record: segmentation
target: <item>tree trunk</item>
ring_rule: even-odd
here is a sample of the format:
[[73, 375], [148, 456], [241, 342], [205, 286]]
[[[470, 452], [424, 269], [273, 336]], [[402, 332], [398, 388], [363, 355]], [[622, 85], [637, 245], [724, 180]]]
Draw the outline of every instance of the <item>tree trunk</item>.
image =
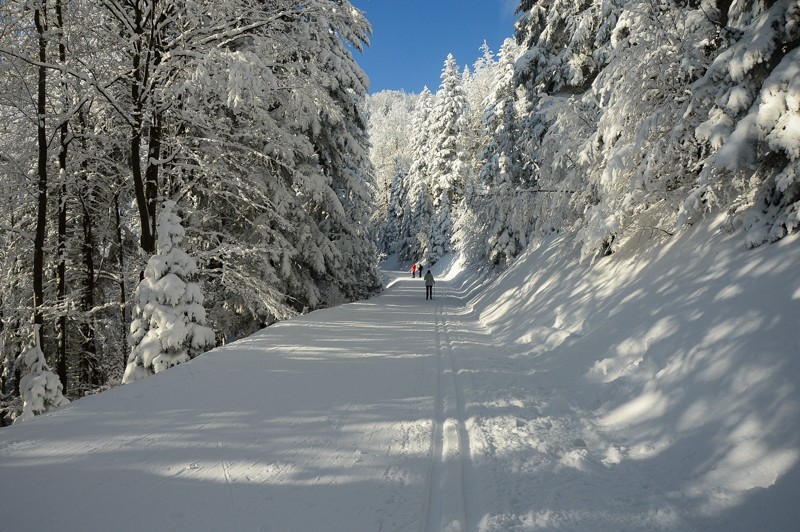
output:
[[[133, 177], [135, 194], [140, 221], [140, 244], [143, 250], [151, 254], [155, 252], [155, 243], [153, 234], [151, 230], [151, 224], [148, 207], [148, 201], [145, 191], [144, 181], [141, 166], [140, 155], [142, 135], [142, 127], [141, 123], [142, 111], [140, 102], [135, 102], [135, 105], [139, 107], [134, 113], [134, 120], [138, 124], [132, 127], [131, 150], [131, 166]], [[138, 88], [134, 82], [134, 87], [133, 91], [134, 98], [138, 98]]]
[[38, 156], [37, 164], [38, 182], [37, 219], [34, 244], [33, 286], [34, 323], [40, 326], [43, 322], [43, 316], [41, 310], [44, 298], [43, 289], [44, 243], [46, 234], [47, 210], [47, 166], [48, 154], [47, 137], [45, 124], [46, 104], [47, 70], [45, 66], [47, 41], [46, 36], [47, 27], [46, 18], [46, 0], [41, 0], [34, 10], [34, 20], [39, 42], [38, 58], [40, 65], [38, 69], [37, 96], [37, 134]]
[[[67, 361], [67, 336], [66, 332], [67, 316], [66, 294], [67, 290], [66, 275], [66, 247], [67, 225], [67, 190], [66, 183], [62, 182], [59, 200], [57, 255], [58, 264], [57, 268], [59, 313], [56, 325], [58, 358], [57, 363], [57, 372], [63, 387], [63, 393], [66, 394], [68, 390]], [[62, 145], [59, 155], [59, 166], [66, 158], [66, 146]], [[65, 174], [63, 167], [60, 167], [62, 179]]]
[[83, 238], [82, 253], [85, 274], [81, 305], [85, 317], [80, 326], [83, 340], [79, 371], [81, 383], [87, 388], [102, 384], [95, 340], [95, 333], [94, 320], [92, 316], [92, 311], [95, 305], [95, 291], [94, 244], [91, 214], [86, 198], [82, 198], [82, 220]]
[[[84, 178], [81, 184], [78, 197], [81, 208], [81, 216], [82, 236], [81, 255], [84, 268], [83, 275], [81, 298], [81, 310], [83, 318], [79, 327], [79, 331], [82, 338], [81, 352], [78, 365], [79, 372], [78, 377], [80, 385], [84, 391], [94, 386], [103, 384], [99, 364], [96, 342], [96, 330], [93, 312], [95, 305], [96, 277], [95, 266], [95, 245], [93, 236], [91, 183], [89, 181], [90, 174], [87, 162], [83, 161], [82, 166]], [[81, 110], [78, 116], [81, 128], [84, 132], [88, 130], [88, 123], [85, 112]], [[115, 208], [118, 204], [118, 197], [114, 196]], [[119, 216], [115, 219], [119, 225]]]
[[122, 346], [122, 363], [124, 368], [127, 362], [129, 347], [127, 341], [127, 322], [126, 309], [127, 305], [126, 296], [125, 273], [124, 246], [122, 236], [122, 228], [119, 201], [119, 194], [114, 195], [114, 209], [116, 225], [116, 235], [118, 251], [119, 284], [120, 296], [120, 301], [119, 305], [120, 311], [120, 330]]
[[132, 62], [132, 68], [133, 78], [131, 86], [131, 93], [133, 108], [132, 116], [134, 124], [132, 126], [130, 162], [133, 176], [135, 194], [140, 221], [140, 244], [143, 250], [150, 254], [155, 253], [155, 242], [152, 230], [147, 196], [141, 162], [141, 148], [144, 118], [144, 91], [146, 90], [147, 62], [148, 55], [143, 51], [144, 27], [145, 21], [142, 6], [136, 3], [134, 7], [135, 32], [134, 51]]
[[160, 160], [161, 156], [162, 130], [162, 113], [156, 113], [150, 126], [148, 162], [146, 173], [145, 191], [147, 199], [147, 205], [150, 224], [150, 232], [154, 241], [150, 252], [155, 254], [157, 237], [156, 226], [158, 204]]
[[[58, 203], [58, 210], [57, 265], [59, 315], [56, 325], [58, 345], [58, 351], [57, 372], [63, 387], [63, 392], [66, 396], [68, 389], [67, 362], [67, 334], [66, 330], [67, 320], [66, 295], [67, 291], [66, 272], [67, 207], [68, 193], [66, 180], [67, 172], [67, 162], [68, 138], [69, 127], [66, 119], [62, 118], [62, 124], [59, 129], [60, 144], [58, 158], [59, 177], [61, 181], [60, 195]], [[59, 34], [59, 61], [61, 65], [66, 65], [66, 47], [64, 43], [62, 0], [56, 0], [56, 15]], [[62, 106], [64, 114], [69, 110], [68, 94], [66, 81], [62, 75], [61, 83], [64, 101]]]

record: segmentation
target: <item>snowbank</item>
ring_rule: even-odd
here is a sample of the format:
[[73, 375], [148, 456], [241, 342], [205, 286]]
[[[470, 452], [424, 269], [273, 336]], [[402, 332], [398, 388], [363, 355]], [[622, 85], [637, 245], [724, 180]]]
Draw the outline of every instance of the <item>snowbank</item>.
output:
[[[617, 254], [593, 265], [579, 261], [580, 254], [565, 237], [553, 239], [528, 252], [471, 303], [517, 371], [507, 385], [531, 392], [516, 396], [519, 431], [530, 429], [531, 442], [541, 438], [542, 426], [579, 425], [573, 444], [559, 453], [561, 467], [584, 470], [583, 478], [570, 480], [551, 470], [573, 507], [581, 495], [588, 497], [583, 510], [601, 512], [605, 499], [628, 498], [634, 506], [652, 499], [650, 526], [728, 530], [794, 530], [800, 517], [796, 498], [800, 488], [800, 338], [797, 328], [800, 305], [800, 248], [798, 234], [763, 249], [745, 250], [740, 236], [721, 233], [715, 221], [673, 238], [644, 231]], [[525, 529], [558, 525], [545, 517], [559, 507], [550, 498], [515, 523]]]

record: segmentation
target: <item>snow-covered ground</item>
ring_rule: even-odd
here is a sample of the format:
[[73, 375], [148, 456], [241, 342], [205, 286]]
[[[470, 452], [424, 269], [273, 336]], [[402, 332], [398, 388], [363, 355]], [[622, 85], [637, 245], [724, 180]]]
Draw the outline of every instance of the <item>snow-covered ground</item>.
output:
[[561, 237], [528, 252], [507, 272], [489, 284], [451, 264], [439, 268], [436, 301], [426, 301], [421, 281], [402, 271], [387, 271], [389, 289], [372, 300], [316, 312], [280, 324], [167, 371], [64, 407], [53, 413], [0, 431], [0, 531], [174, 530], [178, 531], [621, 530], [796, 530], [800, 521], [800, 288], [800, 243], [796, 235], [770, 246], [745, 252], [740, 235], [720, 234], [712, 223], [669, 240], [645, 231], [617, 255], [590, 265]]

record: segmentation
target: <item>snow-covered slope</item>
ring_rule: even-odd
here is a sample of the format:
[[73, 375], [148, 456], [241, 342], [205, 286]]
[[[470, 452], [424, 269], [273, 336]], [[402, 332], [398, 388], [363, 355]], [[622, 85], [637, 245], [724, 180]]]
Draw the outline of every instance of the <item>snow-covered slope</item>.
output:
[[426, 302], [420, 280], [400, 271], [389, 272], [388, 290], [372, 300], [320, 311], [275, 325], [255, 335], [148, 378], [80, 401], [28, 422], [0, 430], [0, 531], [202, 530], [351, 531], [398, 530], [794, 530], [800, 519], [800, 348], [797, 317], [800, 306], [800, 246], [796, 235], [752, 252], [742, 249], [741, 238], [719, 233], [713, 223], [667, 240], [647, 231], [615, 255], [592, 264], [579, 262], [579, 252], [565, 238], [556, 238], [525, 254], [508, 272], [488, 283], [452, 264], [439, 267], [436, 300]]
[[[509, 500], [524, 500], [514, 512], [522, 529], [570, 527], [600, 521], [612, 528], [638, 527], [639, 518], [650, 528], [737, 530], [796, 530], [800, 521], [800, 357], [800, 246], [798, 235], [762, 249], [746, 251], [739, 235], [725, 235], [713, 221], [680, 237], [668, 238], [658, 231], [644, 230], [621, 252], [594, 265], [578, 263], [579, 251], [570, 252], [565, 238], [552, 240], [526, 255], [472, 303], [503, 349], [510, 367], [524, 369], [504, 377], [514, 403], [497, 422], [516, 423], [517, 440], [501, 442], [493, 454], [519, 453], [497, 480]], [[606, 508], [624, 506], [623, 515], [606, 515]]]

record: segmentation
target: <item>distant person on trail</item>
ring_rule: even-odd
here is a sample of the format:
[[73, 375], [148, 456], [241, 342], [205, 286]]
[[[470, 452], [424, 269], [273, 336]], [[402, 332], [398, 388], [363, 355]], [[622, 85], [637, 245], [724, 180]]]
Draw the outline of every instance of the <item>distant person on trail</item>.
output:
[[433, 299], [433, 287], [435, 283], [434, 278], [430, 270], [428, 270], [424, 277], [425, 281], [426, 291], [426, 300]]
[[412, 272], [412, 278], [415, 278], [415, 274], [417, 269], [417, 266], [415, 262], [412, 266], [411, 270]]

